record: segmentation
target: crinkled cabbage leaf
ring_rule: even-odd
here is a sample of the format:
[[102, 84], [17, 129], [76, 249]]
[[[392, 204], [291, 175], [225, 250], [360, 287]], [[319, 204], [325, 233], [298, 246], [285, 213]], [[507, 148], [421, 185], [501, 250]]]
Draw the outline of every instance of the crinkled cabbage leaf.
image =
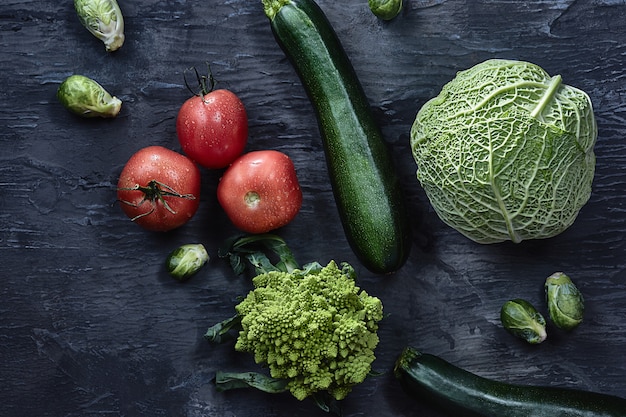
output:
[[585, 92], [562, 83], [561, 76], [550, 76], [539, 66], [523, 61], [492, 59], [461, 72], [444, 87], [439, 95], [426, 103], [419, 111], [411, 130], [411, 148], [417, 167], [417, 177], [440, 219], [467, 237], [479, 243], [495, 243], [509, 240], [517, 243], [523, 240], [553, 237], [572, 225], [582, 207], [590, 197], [595, 168], [594, 146], [597, 138], [597, 127], [590, 98]]

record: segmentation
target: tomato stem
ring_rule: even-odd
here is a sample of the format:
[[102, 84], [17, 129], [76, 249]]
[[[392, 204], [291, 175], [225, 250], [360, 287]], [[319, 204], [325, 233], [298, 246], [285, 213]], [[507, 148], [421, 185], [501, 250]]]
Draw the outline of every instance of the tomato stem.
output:
[[152, 208], [148, 211], [131, 218], [131, 222], [153, 213], [156, 208], [157, 201], [161, 202], [166, 209], [173, 214], [177, 214], [163, 197], [167, 196], [195, 200], [196, 197], [192, 194], [180, 194], [171, 187], [163, 183], [156, 180], [150, 180], [146, 186], [142, 186], [138, 184], [129, 188], [118, 188], [118, 190], [140, 191], [144, 193], [142, 200], [138, 203], [134, 203], [124, 200], [117, 200], [120, 202], [135, 207], [139, 207], [149, 200]]
[[245, 194], [244, 199], [247, 206], [251, 207], [255, 207], [259, 204], [261, 199], [258, 193], [254, 191], [250, 191]]
[[[207, 75], [200, 75], [197, 69], [193, 67], [186, 69], [183, 74], [185, 84], [188, 90], [194, 95], [201, 97], [204, 101], [203, 97], [213, 91], [216, 85], [216, 81], [212, 74], [211, 68], [209, 63], [207, 61]], [[195, 76], [198, 86], [200, 90], [198, 91], [192, 89], [187, 80], [186, 75], [188, 71], [194, 71]]]

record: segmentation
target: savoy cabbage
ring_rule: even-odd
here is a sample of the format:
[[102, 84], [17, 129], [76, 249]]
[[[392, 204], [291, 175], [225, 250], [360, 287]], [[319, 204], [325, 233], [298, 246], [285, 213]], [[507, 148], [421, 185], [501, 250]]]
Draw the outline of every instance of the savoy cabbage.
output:
[[426, 103], [419, 111], [411, 130], [411, 148], [417, 167], [417, 177], [436, 212], [442, 221], [478, 243], [491, 243], [553, 237], [562, 232], [574, 222], [581, 208], [589, 200], [595, 168], [594, 146], [597, 138], [597, 127], [590, 98], [585, 92], [562, 83], [561, 76], [551, 76], [538, 66], [524, 61], [492, 59], [461, 72], [441, 90], [439, 95]]

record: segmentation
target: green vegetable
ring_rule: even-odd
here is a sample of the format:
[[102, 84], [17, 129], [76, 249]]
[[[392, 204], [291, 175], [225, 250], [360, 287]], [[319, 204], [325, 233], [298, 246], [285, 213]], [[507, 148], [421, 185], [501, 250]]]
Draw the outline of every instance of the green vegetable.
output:
[[[243, 246], [233, 241], [227, 242], [231, 250], [221, 250], [222, 256], [232, 261], [235, 251], [242, 250], [241, 256], [252, 260], [256, 270], [261, 272], [252, 279], [254, 287], [235, 308], [236, 315], [208, 329], [205, 337], [211, 341], [223, 342], [227, 333], [234, 329], [240, 330], [234, 347], [238, 351], [253, 353], [255, 362], [269, 369], [269, 376], [256, 373], [221, 373], [216, 376], [216, 383], [221, 390], [251, 386], [269, 392], [289, 391], [296, 399], [314, 398], [320, 406], [320, 398], [328, 397], [331, 401], [341, 400], [370, 374], [372, 363], [375, 359], [374, 351], [379, 341], [377, 333], [378, 323], [383, 317], [383, 307], [380, 299], [369, 295], [355, 284], [355, 270], [345, 262], [339, 266], [332, 260], [324, 267], [317, 263], [310, 263], [299, 269], [289, 269], [284, 265], [293, 265], [293, 256], [286, 246], [282, 245], [279, 250], [284, 255], [273, 265], [262, 251], [255, 254], [249, 249], [270, 235], [258, 240], [244, 238]], [[269, 247], [276, 247], [278, 241], [273, 237]]]
[[549, 315], [554, 324], [558, 327], [565, 330], [571, 330], [579, 325], [583, 321], [584, 303], [584, 298], [578, 289], [568, 276], [561, 272], [556, 272], [547, 278], [545, 284], [545, 290], [548, 307]]
[[626, 399], [610, 395], [575, 389], [550, 386], [515, 385], [485, 378], [461, 369], [438, 357], [421, 353], [408, 346], [399, 356], [393, 371], [409, 395], [418, 400], [431, 403], [448, 412], [450, 416], [474, 417], [478, 416], [501, 417], [626, 417]]
[[99, 84], [95, 81], [87, 77], [80, 75], [72, 75], [65, 79], [60, 85], [56, 94], [59, 101], [70, 111], [82, 117], [89, 118], [95, 117], [112, 118], [118, 115], [121, 108], [122, 102], [117, 98], [111, 95]]
[[202, 244], [185, 244], [172, 251], [168, 256], [166, 260], [166, 266], [169, 273], [175, 278], [180, 281], [184, 281], [188, 279], [193, 275], [198, 272], [201, 267], [209, 260], [209, 256], [205, 248]]
[[396, 17], [401, 12], [403, 4], [403, 0], [368, 0], [369, 7], [373, 14], [380, 18], [384, 20], [390, 20]]
[[296, 398], [303, 399], [319, 391], [327, 391], [336, 399], [343, 399], [354, 385], [363, 382], [370, 371], [370, 365], [375, 358], [373, 349], [378, 345], [377, 324], [382, 318], [382, 304], [378, 298], [372, 297], [355, 285], [352, 270], [345, 264], [340, 269], [333, 260], [326, 266], [288, 273], [273, 271], [253, 278], [255, 288], [235, 309], [241, 317], [243, 330], [239, 335], [234, 349], [253, 353], [257, 363], [267, 365], [272, 377], [290, 381], [287, 387]]
[[417, 176], [437, 214], [444, 222], [472, 240], [481, 243], [493, 243], [509, 240], [517, 243], [527, 239], [549, 238], [562, 232], [574, 222], [581, 208], [589, 200], [595, 167], [594, 147], [597, 136], [597, 127], [590, 99], [585, 92], [562, 83], [560, 75], [551, 77], [538, 66], [527, 62], [508, 60], [488, 60], [458, 74], [453, 80], [444, 86], [440, 94], [426, 103], [419, 111], [411, 130], [411, 147], [417, 166]]
[[288, 382], [287, 380], [277, 379], [261, 374], [253, 372], [235, 373], [216, 371], [215, 381], [218, 391], [225, 391], [233, 389], [245, 388], [252, 387], [268, 393], [280, 393], [286, 391]]
[[[284, 240], [278, 236], [270, 233], [264, 234], [254, 234], [246, 236], [235, 236], [225, 241], [220, 247], [218, 251], [218, 256], [222, 258], [228, 259], [230, 265], [234, 272], [239, 275], [244, 273], [248, 264], [254, 268], [255, 275], [261, 274], [271, 271], [279, 271], [290, 272], [300, 268], [299, 264]], [[266, 254], [266, 253], [273, 253], [279, 259], [273, 264]]]
[[409, 224], [402, 194], [389, 151], [371, 112], [369, 104], [354, 70], [336, 34], [324, 13], [314, 0], [263, 0], [264, 9], [271, 22], [271, 28], [276, 40], [292, 63], [302, 82], [312, 102], [318, 121], [326, 156], [326, 160], [336, 202], [347, 239], [359, 260], [371, 271], [379, 273], [390, 273], [400, 268], [407, 259], [411, 241]]
[[74, 0], [74, 4], [76, 12], [81, 23], [90, 33], [103, 42], [107, 51], [110, 52], [117, 50], [123, 45], [125, 39], [124, 30], [124, 19], [120, 8], [116, 0]]
[[547, 323], [544, 318], [536, 309], [532, 304], [522, 299], [516, 299], [505, 302], [501, 309], [501, 321], [505, 329], [515, 336], [525, 340], [531, 344], [538, 344], [544, 341], [547, 336], [545, 328]]

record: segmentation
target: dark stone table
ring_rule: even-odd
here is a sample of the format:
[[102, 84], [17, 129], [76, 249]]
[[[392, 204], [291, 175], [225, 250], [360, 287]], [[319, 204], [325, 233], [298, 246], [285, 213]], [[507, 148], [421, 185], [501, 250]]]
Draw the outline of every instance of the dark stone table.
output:
[[[237, 277], [215, 253], [221, 241], [235, 233], [214, 197], [220, 173], [204, 170], [200, 211], [186, 226], [167, 234], [149, 233], [128, 221], [115, 201], [115, 185], [122, 167], [134, 151], [154, 143], [179, 151], [175, 128], [176, 111], [189, 94], [183, 83], [184, 69], [210, 63], [219, 85], [238, 93], [249, 112], [249, 150], [275, 148], [293, 157], [304, 192], [303, 208], [294, 222], [279, 231], [301, 262], [349, 261], [358, 268], [360, 286], [383, 300], [387, 316], [381, 325], [375, 368], [383, 374], [357, 387], [343, 404], [345, 416], [444, 416], [439, 412], [406, 396], [389, 372], [403, 345], [413, 345], [481, 375], [510, 382], [566, 386], [626, 396], [626, 244], [624, 238], [626, 211], [626, 4], [623, 0], [486, 1], [407, 0], [402, 14], [390, 23], [375, 19], [364, 0], [320, 1], [353, 63], [394, 156], [413, 219], [414, 244], [408, 263], [393, 276], [377, 276], [360, 267], [346, 242], [331, 193], [315, 117], [300, 82], [271, 33], [260, 1], [120, 0], [126, 22], [126, 43], [112, 55], [78, 23], [71, 1], [12, 0], [0, 8], [0, 30], [0, 412], [1, 416], [188, 416], [324, 416], [311, 402], [245, 390], [219, 394], [210, 382], [217, 369], [245, 370], [254, 367], [248, 355], [234, 353], [231, 345], [210, 346], [202, 337], [208, 326], [231, 315], [237, 299], [251, 287], [248, 279]], [[415, 166], [409, 148], [409, 131], [418, 109], [458, 72], [491, 57], [532, 61], [590, 94], [598, 121], [597, 168], [592, 197], [572, 227], [554, 239], [479, 246], [439, 221], [415, 178]], [[507, 334], [499, 322], [500, 305], [515, 296], [543, 306], [543, 280], [557, 270], [570, 274], [587, 299], [586, 319], [580, 327], [568, 334], [550, 328], [548, 340], [535, 347]], [[96, 79], [124, 102], [120, 115], [114, 120], [85, 120], [68, 113], [54, 97], [61, 80], [76, 72]], [[204, 243], [213, 258], [198, 275], [182, 285], [169, 277], [162, 264], [170, 250], [190, 241]]]

